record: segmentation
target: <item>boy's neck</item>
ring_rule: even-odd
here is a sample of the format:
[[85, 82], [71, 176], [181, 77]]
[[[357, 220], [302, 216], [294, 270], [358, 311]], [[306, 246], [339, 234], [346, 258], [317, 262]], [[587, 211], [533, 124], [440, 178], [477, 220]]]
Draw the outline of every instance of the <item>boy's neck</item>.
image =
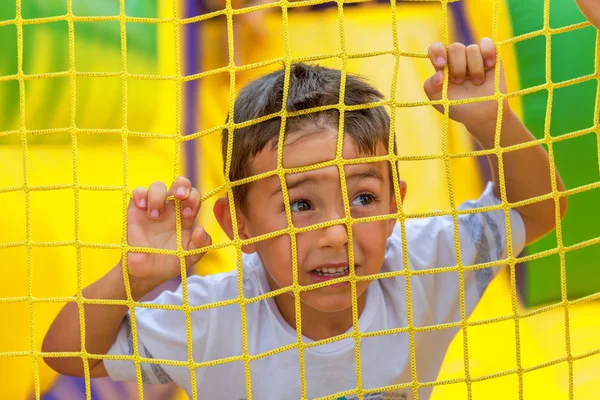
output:
[[[302, 335], [312, 340], [316, 341], [325, 339], [346, 333], [353, 326], [352, 315], [352, 308], [337, 312], [321, 312], [301, 302], [301, 313]], [[280, 312], [285, 321], [293, 328], [297, 330], [295, 307], [295, 298], [287, 293], [275, 297], [275, 301]], [[357, 299], [358, 315], [361, 315], [366, 303], [366, 291]]]

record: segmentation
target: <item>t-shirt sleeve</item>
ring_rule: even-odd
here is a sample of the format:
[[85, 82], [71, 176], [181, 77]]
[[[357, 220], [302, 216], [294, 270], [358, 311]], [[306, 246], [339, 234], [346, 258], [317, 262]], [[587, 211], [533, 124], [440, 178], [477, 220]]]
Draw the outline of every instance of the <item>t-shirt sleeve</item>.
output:
[[[211, 336], [211, 322], [215, 317], [214, 309], [192, 311], [188, 322], [184, 310], [172, 308], [183, 306], [181, 284], [177, 290], [164, 292], [151, 302], [151, 307], [137, 306], [134, 312], [139, 356], [145, 358], [184, 362], [188, 362], [188, 337], [192, 337], [194, 360], [200, 363]], [[234, 284], [235, 278], [224, 276], [211, 276], [207, 277], [191, 276], [187, 279], [189, 306], [204, 305], [237, 297], [237, 290]], [[181, 385], [181, 379], [189, 380], [189, 371], [187, 366], [179, 366], [166, 363], [147, 363], [141, 362], [140, 371], [143, 383], [167, 383], [174, 381]], [[117, 337], [107, 354], [129, 356], [134, 354], [132, 320], [132, 314], [128, 312], [119, 329]], [[129, 360], [103, 360], [110, 379], [117, 381], [136, 381], [137, 374], [134, 362]], [[191, 336], [188, 335], [187, 323], [189, 323]], [[156, 304], [165, 308], [156, 308]]]
[[[516, 258], [525, 246], [525, 228], [521, 215], [515, 210], [509, 210], [510, 226], [506, 226], [505, 210], [500, 209], [491, 211], [463, 214], [458, 217], [458, 226], [461, 262], [466, 267], [507, 258], [508, 254], [507, 238], [509, 229], [512, 242], [512, 250]], [[412, 219], [405, 222], [408, 256], [410, 268], [414, 270], [427, 270], [455, 266], [457, 263], [455, 242], [454, 221], [451, 215], [418, 219]], [[424, 300], [428, 305], [434, 324], [460, 321], [460, 293], [458, 272], [433, 272], [412, 277], [411, 282], [415, 292], [422, 292]], [[464, 271], [465, 303], [467, 315], [471, 313], [483, 294], [488, 285], [498, 272], [502, 266]], [[463, 210], [481, 208], [501, 204], [500, 200], [493, 193], [494, 184], [490, 181], [479, 199], [463, 203], [459, 208]], [[395, 232], [395, 247], [400, 247], [400, 227], [398, 223]], [[402, 268], [402, 258], [396, 263]], [[396, 251], [397, 257], [401, 257], [401, 251]]]

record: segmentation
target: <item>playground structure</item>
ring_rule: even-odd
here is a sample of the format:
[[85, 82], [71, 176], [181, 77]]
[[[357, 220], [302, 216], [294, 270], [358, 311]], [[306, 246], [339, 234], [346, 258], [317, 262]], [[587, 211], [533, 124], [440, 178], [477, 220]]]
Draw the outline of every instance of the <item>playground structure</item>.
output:
[[[16, 18], [15, 2], [0, 4], [0, 38], [7, 55], [0, 64], [0, 167], [7, 172], [0, 176], [0, 205], [6, 212], [0, 237], [0, 254], [3, 278], [0, 282], [0, 319], [10, 321], [11, 329], [0, 331], [0, 376], [7, 380], [1, 389], [8, 398], [23, 399], [57, 390], [56, 375], [33, 352], [40, 351], [42, 336], [64, 301], [113, 266], [121, 256], [122, 192], [125, 176], [130, 189], [158, 180], [170, 181], [176, 173], [191, 176], [206, 194], [223, 184], [220, 154], [220, 131], [229, 110], [230, 90], [236, 90], [256, 75], [279, 66], [275, 62], [236, 73], [236, 88], [229, 88], [230, 72], [208, 73], [228, 65], [227, 21], [224, 15], [190, 24], [127, 22], [126, 51], [123, 56], [120, 21], [73, 21], [76, 91], [73, 98], [69, 74], [59, 74], [70, 69], [69, 25], [66, 20], [22, 25], [22, 73], [38, 77], [24, 80], [24, 112], [20, 110], [20, 92], [18, 74], [19, 25], [1, 22]], [[598, 294], [598, 225], [592, 206], [598, 203], [597, 87], [596, 32], [584, 23], [572, 0], [551, 1], [549, 27], [556, 30], [548, 39], [542, 34], [523, 41], [511, 39], [545, 28], [544, 1], [498, 1], [468, 0], [448, 5], [450, 38], [467, 42], [482, 36], [493, 36], [492, 10], [497, 10], [497, 41], [506, 41], [501, 50], [510, 92], [547, 85], [510, 101], [536, 136], [544, 137], [548, 123], [550, 136], [567, 138], [553, 143], [555, 159], [571, 195], [569, 212], [562, 225], [562, 244], [572, 248], [564, 254], [566, 277], [561, 276], [561, 258], [554, 233], [526, 250], [526, 255], [548, 252], [517, 267], [518, 285], [512, 286], [507, 269], [493, 282], [470, 321], [498, 320], [468, 328], [469, 368], [473, 398], [519, 398], [519, 369], [523, 369], [523, 398], [543, 398], [574, 393], [576, 398], [590, 398], [599, 391], [600, 359], [597, 339], [600, 332]], [[340, 51], [338, 8], [319, 5], [289, 10], [289, 28], [291, 57], [327, 55]], [[426, 101], [421, 84], [431, 73], [426, 59], [402, 58], [399, 83], [395, 94], [390, 93], [395, 57], [389, 53], [350, 59], [346, 69], [364, 76], [399, 102]], [[236, 65], [249, 66], [283, 57], [284, 41], [281, 8], [275, 7], [260, 12], [260, 30], [240, 16], [234, 16]], [[347, 54], [384, 52], [393, 48], [390, 3], [343, 6]], [[430, 106], [396, 109], [396, 122], [400, 157], [440, 154], [443, 119]], [[401, 51], [423, 53], [431, 42], [444, 38], [441, 2], [397, 3], [396, 26]], [[428, 181], [431, 186], [425, 193], [412, 192], [403, 208], [408, 213], [450, 209], [444, 165], [441, 160], [401, 161], [400, 173], [411, 188]], [[204, 12], [196, 1], [156, 0], [124, 2], [127, 17], [172, 19], [193, 17]], [[466, 398], [463, 338], [459, 334], [448, 353], [439, 380], [452, 382], [435, 388], [433, 398]], [[480, 159], [466, 158], [451, 162], [456, 203], [478, 195], [487, 173]], [[22, 2], [21, 18], [51, 18], [67, 14], [67, 2]], [[119, 2], [76, 1], [72, 11], [75, 16], [119, 16]], [[234, 265], [235, 249], [228, 248], [207, 254], [194, 271], [203, 274], [219, 272], [222, 265]], [[476, 149], [465, 129], [451, 123], [448, 132], [449, 152], [456, 153]], [[212, 198], [203, 206], [201, 220], [217, 243], [227, 241], [212, 217]], [[551, 41], [551, 82], [556, 85], [550, 114], [547, 118], [549, 88], [546, 73], [546, 40]], [[186, 135], [213, 129], [213, 133], [175, 147], [173, 140], [158, 138], [176, 133]], [[106, 244], [105, 248], [80, 248], [80, 270], [74, 245], [76, 231], [80, 242]], [[143, 79], [147, 76], [178, 76], [198, 76], [179, 85], [172, 79]], [[564, 308], [561, 281], [566, 278], [567, 300], [584, 299]], [[323, 65], [342, 66], [338, 57], [317, 60]], [[28, 247], [16, 244], [27, 241], [62, 245]], [[128, 131], [126, 164], [121, 133], [125, 127]], [[77, 209], [73, 189], [75, 175], [80, 188]], [[77, 141], [75, 150], [71, 130], [73, 115]], [[128, 74], [125, 91], [122, 75], [125, 60]], [[26, 129], [27, 147], [22, 146], [21, 129]], [[44, 188], [25, 193], [23, 186]], [[59, 301], [28, 301], [32, 299], [63, 299]], [[518, 294], [519, 301], [514, 309], [512, 298]], [[183, 161], [176, 166], [176, 152]], [[87, 385], [79, 381], [72, 389]]]

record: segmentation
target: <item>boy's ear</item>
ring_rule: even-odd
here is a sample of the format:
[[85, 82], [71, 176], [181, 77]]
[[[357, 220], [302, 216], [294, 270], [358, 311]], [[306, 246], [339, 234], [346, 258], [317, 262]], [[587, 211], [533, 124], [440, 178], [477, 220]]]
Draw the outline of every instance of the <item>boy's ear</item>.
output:
[[[234, 234], [233, 221], [232, 221], [228, 198], [225, 196], [217, 199], [213, 209], [215, 216], [219, 224], [230, 240], [234, 240]], [[244, 240], [250, 238], [247, 219], [244, 214], [240, 210], [236, 208], [236, 222], [239, 238]], [[257, 247], [254, 244], [242, 246], [242, 251], [245, 253], [254, 253]]]
[[407, 190], [407, 186], [406, 182], [400, 179], [399, 180], [399, 184], [401, 199], [401, 204], [405, 203], [404, 202]]

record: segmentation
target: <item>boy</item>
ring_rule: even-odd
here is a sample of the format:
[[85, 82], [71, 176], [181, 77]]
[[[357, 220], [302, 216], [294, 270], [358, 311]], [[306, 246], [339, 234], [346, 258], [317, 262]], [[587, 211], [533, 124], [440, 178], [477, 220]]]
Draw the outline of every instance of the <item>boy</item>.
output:
[[[284, 199], [277, 174], [234, 188], [234, 200], [219, 198], [213, 212], [229, 238], [252, 239], [287, 228], [286, 206], [291, 212], [294, 227], [323, 226], [296, 234], [294, 246], [288, 234], [244, 243], [243, 295], [247, 300], [293, 285], [292, 253], [297, 260], [297, 284], [305, 286], [352, 275], [364, 278], [356, 283], [357, 307], [360, 333], [407, 327], [411, 315], [416, 328], [461, 321], [459, 281], [463, 281], [467, 317], [499, 267], [453, 272], [420, 274], [410, 277], [411, 310], [407, 310], [407, 287], [404, 276], [380, 277], [375, 274], [404, 270], [401, 228], [393, 217], [406, 193], [406, 184], [400, 180], [398, 200], [394, 195], [391, 164], [386, 160], [344, 166], [345, 187], [343, 191], [337, 165], [325, 165], [320, 169], [298, 170], [285, 176], [290, 200]], [[345, 280], [331, 285], [302, 291], [298, 311], [291, 290], [244, 306], [236, 304], [190, 312], [191, 337], [186, 330], [186, 317], [182, 311], [137, 307], [135, 313], [139, 354], [145, 358], [187, 362], [189, 348], [194, 362], [201, 363], [243, 355], [246, 337], [248, 354], [257, 355], [296, 343], [299, 329], [304, 343], [316, 344], [302, 351], [307, 398], [330, 396], [362, 386], [365, 390], [399, 383], [435, 381], [446, 350], [458, 328], [438, 329], [415, 333], [416, 376], [411, 376], [410, 337], [407, 332], [360, 338], [361, 377], [357, 376], [355, 361], [358, 349], [352, 336], [330, 342], [326, 339], [353, 332], [351, 285]], [[175, 205], [166, 199], [171, 195], [181, 201], [182, 243], [187, 251], [211, 245], [209, 234], [193, 223], [200, 206], [200, 193], [184, 178], [178, 178], [169, 191], [159, 182], [134, 191], [128, 214], [128, 242], [131, 246], [176, 249]], [[506, 230], [511, 229], [513, 257], [526, 245], [551, 231], [555, 225], [555, 201], [547, 200], [511, 209], [509, 228], [502, 210], [464, 214], [459, 217], [460, 256], [464, 267], [507, 258]], [[449, 68], [448, 98], [465, 99], [493, 94], [497, 52], [491, 39], [472, 46], [432, 44], [428, 53], [437, 72], [425, 82], [425, 91], [431, 100], [441, 99], [446, 63]], [[200, 399], [247, 399], [245, 362], [236, 360], [190, 371], [187, 366], [141, 363], [142, 377], [145, 383], [177, 382], [190, 396], [196, 391]], [[286, 169], [318, 164], [335, 159], [339, 116], [336, 109], [287, 118], [282, 164]], [[450, 216], [407, 221], [405, 226], [409, 268], [416, 271], [455, 266], [454, 223]], [[507, 201], [514, 203], [552, 192], [550, 175], [554, 174], [558, 191], [565, 190], [559, 175], [549, 164], [547, 154], [540, 145], [503, 153]], [[280, 119], [274, 118], [235, 131], [229, 178], [233, 181], [276, 170]], [[253, 399], [294, 399], [303, 397], [299, 350], [292, 348], [249, 361]], [[133, 355], [132, 329], [127, 306], [85, 305], [86, 350], [92, 354]], [[342, 157], [348, 159], [387, 155], [390, 119], [383, 107], [345, 112]], [[294, 111], [338, 103], [340, 71], [298, 64], [291, 66], [287, 110]], [[127, 271], [133, 299], [137, 301], [161, 284], [179, 275], [181, 268], [178, 257], [155, 254], [129, 253]], [[236, 100], [234, 122], [241, 122], [278, 112], [282, 106], [284, 71], [276, 71], [249, 84]], [[498, 114], [497, 101], [464, 104], [451, 107], [449, 117], [465, 125], [484, 149], [493, 148]], [[187, 298], [191, 307], [238, 298], [238, 270], [228, 273], [187, 279]], [[46, 352], [79, 351], [81, 346], [77, 304], [66, 304], [49, 330], [42, 349]], [[86, 299], [127, 299], [121, 262], [106, 275], [82, 291]], [[500, 146], [506, 147], [533, 140], [532, 135], [504, 102]], [[110, 376], [114, 380], [136, 380], [136, 371], [131, 361], [89, 360], [90, 377]], [[379, 102], [383, 95], [358, 78], [347, 75], [344, 104], [351, 105]], [[494, 178], [479, 199], [462, 205], [466, 210], [499, 204], [498, 160], [490, 156]], [[67, 358], [47, 358], [45, 362], [62, 374], [84, 376], [82, 362]], [[349, 232], [344, 224], [343, 196], [347, 194], [351, 218], [387, 216], [368, 223], [355, 222]], [[182, 305], [182, 287], [174, 292], [164, 292], [154, 302], [165, 305]], [[413, 398], [411, 387], [397, 391], [394, 398]], [[242, 335], [241, 306], [246, 316], [247, 335]], [[418, 398], [427, 399], [432, 387], [420, 389]], [[560, 197], [560, 216], [566, 211], [566, 197]], [[188, 258], [187, 266], [197, 263], [201, 253]], [[222, 141], [224, 160], [227, 149], [227, 131]], [[235, 215], [228, 209], [235, 204]]]
[[576, 0], [579, 7], [582, 12], [587, 19], [598, 29], [600, 29], [600, 0]]

